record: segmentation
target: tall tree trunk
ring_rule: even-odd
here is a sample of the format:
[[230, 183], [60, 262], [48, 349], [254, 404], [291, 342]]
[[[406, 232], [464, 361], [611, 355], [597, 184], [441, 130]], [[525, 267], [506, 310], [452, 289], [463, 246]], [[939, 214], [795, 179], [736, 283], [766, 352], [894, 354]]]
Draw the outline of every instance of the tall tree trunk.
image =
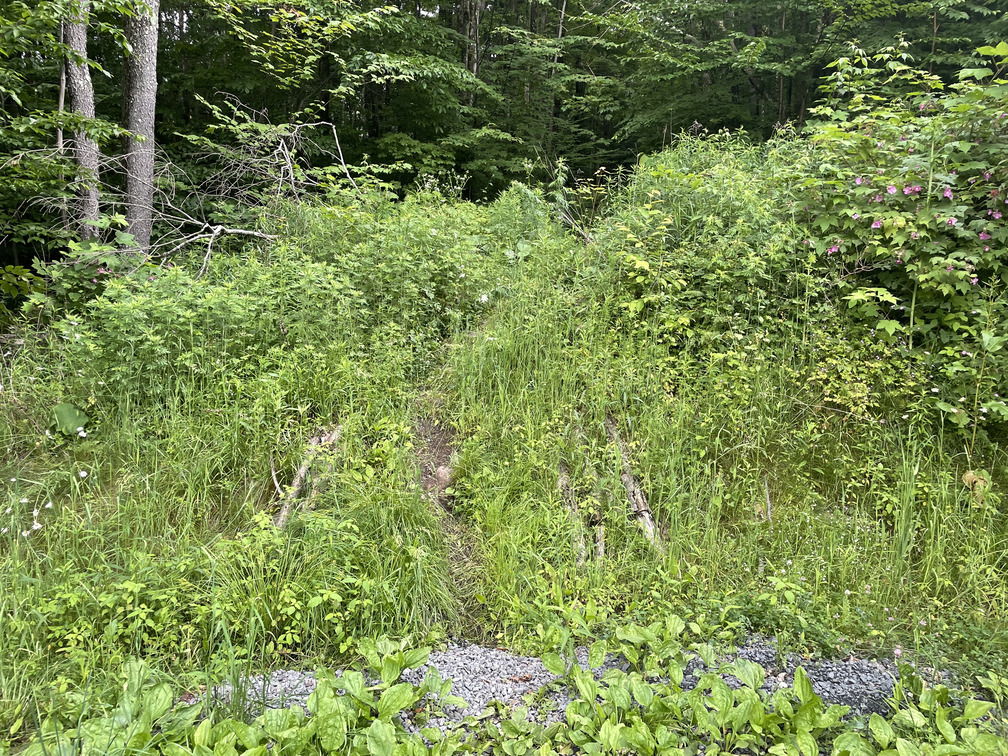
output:
[[456, 21], [458, 29], [465, 39], [465, 44], [463, 50], [463, 64], [474, 76], [478, 76], [479, 68], [480, 38], [480, 17], [483, 10], [483, 0], [462, 0], [457, 4]]
[[[95, 119], [94, 91], [87, 61], [87, 41], [88, 3], [84, 0], [74, 10], [72, 18], [65, 24], [65, 40], [70, 52], [67, 68], [68, 88], [72, 112], [84, 119]], [[79, 130], [74, 133], [72, 143], [74, 160], [80, 175], [78, 194], [73, 221], [82, 240], [92, 238], [98, 234], [97, 227], [88, 222], [98, 220], [99, 214], [98, 170], [99, 154], [97, 142], [89, 136], [85, 130]]]
[[[66, 104], [67, 78], [66, 56], [61, 60], [57, 107], [59, 122], [57, 127], [56, 142], [56, 149], [61, 159], [65, 152], [64, 133], [62, 122]], [[66, 231], [70, 231], [69, 210], [65, 203], [61, 205], [61, 226]], [[66, 23], [61, 21], [59, 27], [59, 42], [61, 46], [66, 44]], [[61, 161], [60, 174], [60, 179], [63, 180], [63, 170]]]
[[130, 232], [134, 237], [139, 248], [145, 251], [149, 248], [152, 229], [154, 158], [154, 129], [157, 86], [157, 59], [159, 0], [148, 0], [149, 10], [141, 10], [126, 22], [126, 35], [132, 50], [127, 59], [126, 126], [130, 133], [126, 157], [126, 216]]

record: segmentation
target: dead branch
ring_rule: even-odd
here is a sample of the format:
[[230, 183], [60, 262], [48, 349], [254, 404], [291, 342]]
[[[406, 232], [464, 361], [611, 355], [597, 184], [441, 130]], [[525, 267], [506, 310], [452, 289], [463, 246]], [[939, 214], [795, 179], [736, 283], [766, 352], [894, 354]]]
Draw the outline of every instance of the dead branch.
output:
[[313, 463], [319, 451], [325, 447], [334, 445], [340, 438], [341, 426], [337, 426], [328, 431], [320, 433], [309, 440], [304, 460], [296, 473], [291, 485], [280, 499], [281, 506], [274, 523], [277, 528], [281, 529], [285, 526], [295, 502], [299, 497]]
[[272, 480], [276, 489], [278, 497], [283, 498], [283, 490], [278, 481], [273, 458], [271, 455], [270, 460], [270, 468]]
[[660, 548], [658, 532], [644, 492], [636, 480], [629, 463], [630, 456], [624, 443], [619, 434], [615, 421], [611, 416], [607, 416], [604, 425], [610, 440], [616, 445], [620, 455], [621, 473], [621, 479], [626, 490], [629, 505], [643, 531], [646, 538], [653, 547]]
[[587, 559], [587, 552], [584, 534], [584, 524], [576, 503], [567, 469], [565, 465], [561, 463], [559, 467], [558, 488], [568, 511], [573, 528], [574, 549], [576, 557], [576, 563], [577, 567], [583, 567]]
[[205, 272], [211, 256], [213, 243], [219, 235], [231, 235], [246, 236], [268, 240], [275, 240], [278, 236], [253, 230], [246, 229], [230, 228], [219, 225], [212, 225], [206, 224], [205, 228], [208, 229], [208, 233], [195, 233], [184, 238], [172, 251], [176, 250], [186, 244], [204, 239], [208, 239], [207, 250], [200, 268], [195, 278], [200, 278]]

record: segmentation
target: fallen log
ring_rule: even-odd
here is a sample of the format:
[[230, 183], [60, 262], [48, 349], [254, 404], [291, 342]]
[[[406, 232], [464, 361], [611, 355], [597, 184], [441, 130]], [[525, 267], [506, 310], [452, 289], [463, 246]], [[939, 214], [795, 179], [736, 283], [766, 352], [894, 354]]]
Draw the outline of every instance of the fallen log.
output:
[[660, 542], [657, 528], [645, 494], [633, 473], [629, 461], [630, 455], [618, 431], [617, 425], [611, 416], [607, 416], [604, 423], [606, 431], [610, 439], [616, 446], [620, 456], [621, 477], [627, 496], [629, 506], [651, 546], [660, 548]]
[[[312, 466], [318, 453], [325, 447], [334, 445], [339, 439], [341, 432], [341, 426], [320, 433], [309, 440], [305, 456], [291, 484], [279, 499], [280, 509], [274, 521], [276, 527], [281, 530], [286, 524], [295, 503], [299, 498]], [[317, 481], [316, 481], [309, 496], [305, 501], [303, 506], [307, 506], [317, 489]]]

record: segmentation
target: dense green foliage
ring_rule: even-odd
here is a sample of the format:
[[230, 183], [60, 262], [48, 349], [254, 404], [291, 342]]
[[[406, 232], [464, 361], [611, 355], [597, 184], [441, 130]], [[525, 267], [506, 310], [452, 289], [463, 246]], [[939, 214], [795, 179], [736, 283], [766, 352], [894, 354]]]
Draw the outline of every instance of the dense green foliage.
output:
[[[943, 430], [929, 408], [931, 383], [956, 390], [939, 369], [929, 383], [892, 377], [919, 364], [909, 343], [866, 336], [878, 314], [834, 305], [852, 286], [831, 274], [836, 256], [808, 244], [802, 184], [778, 178], [830, 142], [781, 141], [766, 147], [724, 137], [681, 140], [608, 188], [554, 185], [547, 196], [517, 183], [493, 203], [475, 206], [434, 190], [395, 203], [377, 193], [278, 205], [269, 229], [278, 239], [205, 258], [202, 248], [162, 266], [143, 261], [108, 273], [99, 293], [73, 306], [36, 294], [53, 323], [42, 332], [23, 326], [3, 371], [11, 389], [1, 425], [9, 506], [3, 517], [0, 612], [0, 726], [18, 741], [38, 727], [46, 739], [100, 737], [112, 716], [122, 668], [137, 656], [183, 689], [272, 664], [325, 664], [364, 654], [379, 634], [435, 640], [453, 632], [552, 655], [602, 641], [654, 672], [684, 659], [653, 654], [668, 641], [693, 654], [759, 629], [806, 653], [902, 650], [958, 674], [956, 685], [977, 689], [976, 674], [1003, 668], [1008, 652], [1003, 626], [1008, 598], [1000, 423], [965, 432], [971, 456], [962, 455], [956, 427]], [[979, 754], [998, 747], [983, 705], [940, 688], [897, 701], [892, 717], [858, 732], [796, 688], [770, 701], [744, 691], [726, 697], [715, 681], [693, 694], [632, 677], [607, 679], [601, 709], [588, 690], [560, 729], [483, 729], [477, 741], [496, 747], [653, 749], [694, 744], [796, 753], [814, 739], [842, 753], [874, 753], [902, 740], [925, 752], [952, 741]], [[371, 700], [340, 713], [341, 746], [293, 712], [246, 724], [224, 719], [156, 724], [165, 711], [129, 708], [145, 744], [169, 754], [226, 741], [242, 751], [291, 737], [292, 749], [420, 747]], [[277, 498], [272, 477], [291, 482], [314, 432], [333, 423], [343, 430], [310, 494], [312, 507], [279, 532], [267, 515]], [[447, 429], [456, 473], [443, 507], [417, 486], [424, 422]], [[650, 546], [626, 511], [621, 474], [624, 459], [635, 469], [660, 529], [660, 548]], [[579, 565], [576, 542], [604, 531], [604, 556]], [[624, 643], [633, 622], [668, 639], [635, 651]], [[575, 515], [556, 484], [561, 468], [569, 477]], [[623, 448], [606, 431], [607, 420], [620, 430]], [[993, 672], [985, 695], [1002, 690]], [[367, 695], [395, 689], [391, 678]], [[469, 748], [449, 737], [444, 749]]]
[[[822, 703], [801, 666], [796, 670], [792, 687], [779, 688], [771, 696], [762, 690], [764, 668], [743, 658], [723, 668], [743, 683], [733, 692], [719, 675], [707, 672], [689, 693], [680, 688], [686, 659], [696, 656], [681, 645], [685, 622], [674, 615], [661, 624], [620, 628], [615, 648], [641, 658], [633, 671], [610, 670], [599, 680], [576, 664], [569, 666], [555, 653], [544, 660], [575, 694], [565, 710], [566, 721], [545, 725], [527, 722], [521, 706], [498, 724], [471, 715], [460, 727], [446, 733], [432, 726], [410, 735], [398, 716], [409, 708], [421, 724], [446, 706], [462, 703], [434, 671], [427, 674], [420, 686], [400, 681], [401, 672], [424, 664], [430, 648], [413, 649], [383, 638], [362, 648], [372, 682], [357, 670], [336, 676], [323, 669], [306, 708], [268, 709], [252, 721], [204, 714], [200, 703], [172, 708], [173, 692], [169, 683], [159, 682], [146, 666], [131, 661], [123, 670], [124, 684], [117, 704], [102, 711], [82, 708], [65, 719], [53, 714], [40, 725], [40, 738], [23, 752], [28, 756], [44, 756], [49, 752], [189, 754], [239, 754], [263, 756], [273, 750], [288, 754], [354, 754], [379, 756], [464, 753], [545, 754], [634, 752], [646, 756], [657, 753], [679, 756], [695, 753], [698, 733], [709, 754], [755, 752], [797, 756], [818, 755], [820, 742], [835, 734], [847, 707]], [[929, 686], [906, 664], [893, 696], [904, 707], [889, 719], [873, 713], [864, 734], [849, 731], [830, 737], [834, 756], [901, 756], [905, 753], [998, 755], [1008, 753], [1008, 741], [988, 731], [983, 722], [994, 704], [976, 699], [956, 700], [945, 685]], [[598, 668], [611, 646], [600, 640], [590, 647], [590, 668]], [[641, 673], [645, 669], [669, 669], [671, 680], [660, 682]]]
[[[122, 165], [123, 19], [144, 12], [142, 4], [112, 0], [89, 3], [87, 62], [66, 41], [79, 2], [0, 0], [0, 243], [11, 256], [0, 272], [0, 476], [0, 752], [194, 754], [495, 752], [772, 753], [786, 756], [1007, 753], [1008, 502], [1005, 498], [1008, 352], [1008, 29], [996, 0], [934, 2], [620, 4], [459, 1], [453, 5], [167, 0], [162, 4], [154, 240], [132, 235]], [[578, 695], [555, 726], [470, 720], [468, 732], [407, 734], [398, 713], [430, 716], [451, 685], [433, 676], [417, 687], [399, 678], [449, 636], [533, 652]], [[801, 670], [790, 687], [766, 694], [757, 666], [736, 662], [737, 691], [711, 673], [683, 692], [685, 662], [758, 631], [809, 657], [854, 653], [907, 659], [886, 716], [860, 721], [818, 700]], [[273, 667], [371, 669], [320, 675], [309, 709], [248, 716], [241, 702], [176, 704], [175, 696]], [[96, 118], [77, 116], [62, 97], [66, 70], [85, 61], [94, 75]], [[596, 681], [570, 661], [582, 646], [595, 667], [610, 651], [632, 666]], [[86, 133], [103, 155], [97, 178], [78, 171], [72, 144]], [[89, 177], [100, 183], [100, 218], [77, 201]]]

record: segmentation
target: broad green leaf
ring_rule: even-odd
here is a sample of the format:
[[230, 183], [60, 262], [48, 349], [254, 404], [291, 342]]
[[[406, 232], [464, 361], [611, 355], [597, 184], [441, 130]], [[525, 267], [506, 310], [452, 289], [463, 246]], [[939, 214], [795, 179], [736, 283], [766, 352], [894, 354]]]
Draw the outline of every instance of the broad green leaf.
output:
[[876, 752], [874, 748], [856, 732], [848, 731], [838, 736], [833, 743], [832, 756], [876, 756]]
[[378, 702], [378, 715], [380, 719], [387, 720], [392, 716], [416, 701], [416, 695], [413, 686], [407, 683], [400, 683], [383, 692]]
[[593, 669], [597, 669], [604, 663], [607, 651], [606, 642], [603, 640], [597, 640], [590, 646], [588, 659], [589, 667]]
[[69, 436], [77, 435], [81, 429], [85, 428], [90, 418], [80, 409], [76, 405], [69, 403], [57, 404], [53, 409], [53, 423], [59, 432]]
[[179, 743], [169, 741], [161, 743], [160, 747], [164, 756], [193, 756], [193, 752]]
[[386, 655], [382, 660], [381, 671], [381, 679], [383, 683], [390, 684], [398, 679], [403, 668], [403, 659], [401, 653]]
[[615, 723], [607, 719], [601, 726], [598, 733], [598, 741], [607, 752], [616, 752], [621, 746], [621, 731], [626, 726], [622, 723]]
[[972, 721], [984, 716], [993, 708], [994, 704], [989, 702], [973, 699], [969, 699], [964, 708], [964, 721]]
[[194, 745], [199, 746], [213, 746], [213, 726], [211, 718], [207, 718], [202, 721], [194, 733], [193, 740]]
[[614, 704], [617, 708], [625, 711], [629, 709], [631, 705], [631, 696], [630, 691], [618, 683], [608, 685], [610, 686], [603, 690], [603, 697]]
[[877, 713], [873, 713], [869, 720], [869, 728], [876, 741], [882, 749], [886, 749], [892, 741], [894, 737], [894, 733], [889, 723]]
[[316, 732], [320, 744], [324, 750], [330, 753], [342, 752], [345, 744], [347, 733], [347, 724], [345, 718], [340, 714], [335, 712], [317, 718]]
[[980, 68], [965, 68], [960, 70], [958, 76], [959, 80], [961, 81], [972, 78], [973, 79], [982, 80], [987, 78], [992, 75], [991, 69], [984, 67]]
[[344, 690], [355, 698], [366, 702], [372, 700], [366, 689], [365, 682], [362, 674], [357, 671], [347, 671], [337, 680], [337, 684]]
[[948, 743], [953, 743], [956, 739], [956, 733], [954, 729], [947, 719], [948, 712], [949, 710], [945, 707], [938, 705], [936, 710], [935, 717], [936, 726]]
[[816, 740], [808, 730], [800, 730], [795, 735], [797, 744], [802, 756], [819, 756], [819, 748]]
[[566, 672], [566, 666], [559, 656], [559, 655], [553, 652], [548, 652], [542, 656], [543, 665], [547, 671], [556, 676], [563, 676]]
[[275, 740], [283, 738], [292, 730], [297, 727], [298, 723], [297, 715], [290, 709], [272, 709], [268, 708], [263, 713], [260, 721], [265, 731], [270, 738]]
[[898, 321], [885, 319], [880, 321], [877, 325], [877, 329], [885, 332], [891, 337], [896, 331], [901, 329], [901, 325]]
[[794, 674], [794, 682], [793, 686], [801, 702], [805, 703], [811, 700], [815, 695], [811, 682], [803, 668], [799, 665]]
[[751, 689], [756, 690], [761, 688], [765, 680], [765, 671], [762, 666], [755, 662], [745, 659], [737, 659], [731, 666], [731, 670], [735, 676]]
[[924, 729], [927, 725], [927, 721], [924, 715], [914, 706], [910, 705], [908, 708], [899, 710], [893, 717], [893, 723], [899, 726], [909, 727], [917, 729]]
[[912, 742], [903, 738], [897, 738], [895, 745], [896, 750], [899, 756], [921, 756], [921, 750]]
[[380, 720], [374, 720], [366, 732], [366, 738], [368, 751], [371, 756], [392, 756], [395, 746], [395, 729], [391, 723]]
[[166, 714], [170, 709], [174, 699], [172, 690], [168, 683], [161, 683], [151, 688], [144, 694], [143, 699], [142, 708], [150, 717], [152, 721], [156, 721]]
[[431, 649], [428, 647], [422, 647], [404, 652], [404, 658], [403, 667], [406, 669], [414, 669], [427, 663], [429, 659]]
[[260, 727], [251, 725], [232, 719], [229, 723], [232, 731], [238, 741], [242, 743], [246, 749], [255, 747], [264, 739], [265, 733]]
[[645, 709], [649, 707], [654, 698], [654, 692], [651, 686], [645, 682], [635, 677], [630, 683], [633, 696], [636, 701]]

